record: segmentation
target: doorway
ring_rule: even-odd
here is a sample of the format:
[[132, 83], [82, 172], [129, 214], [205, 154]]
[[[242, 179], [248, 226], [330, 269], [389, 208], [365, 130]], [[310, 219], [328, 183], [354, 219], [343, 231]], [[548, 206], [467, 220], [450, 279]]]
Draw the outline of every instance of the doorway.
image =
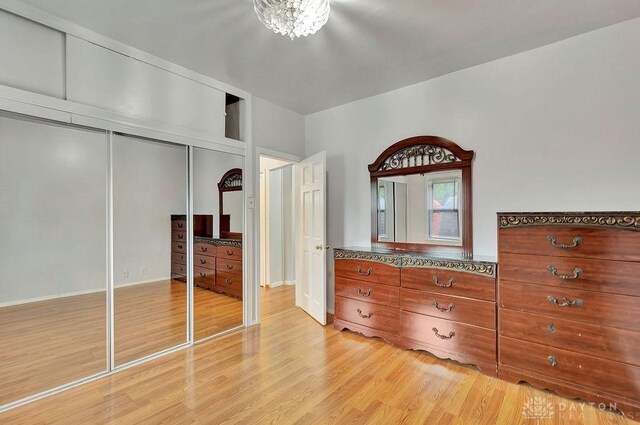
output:
[[260, 256], [259, 279], [260, 304], [261, 320], [288, 310], [295, 308], [295, 287], [296, 283], [295, 256], [295, 162], [285, 159], [270, 156], [260, 155], [259, 159], [260, 189], [259, 221], [260, 235], [259, 246]]

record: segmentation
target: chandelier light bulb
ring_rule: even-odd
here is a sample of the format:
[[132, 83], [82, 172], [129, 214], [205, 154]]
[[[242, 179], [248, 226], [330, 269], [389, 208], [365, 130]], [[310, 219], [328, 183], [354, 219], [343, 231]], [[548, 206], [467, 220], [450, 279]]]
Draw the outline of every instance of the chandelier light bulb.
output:
[[316, 33], [327, 21], [329, 16], [330, 8], [329, 0], [254, 0], [254, 9], [260, 21], [268, 28], [279, 34], [288, 35], [292, 40], [297, 37], [305, 36]]

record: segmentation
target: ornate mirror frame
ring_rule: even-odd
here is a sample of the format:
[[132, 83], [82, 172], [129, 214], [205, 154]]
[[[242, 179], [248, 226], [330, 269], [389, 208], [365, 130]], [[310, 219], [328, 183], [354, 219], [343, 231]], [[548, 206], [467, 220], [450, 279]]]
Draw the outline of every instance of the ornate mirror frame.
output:
[[243, 191], [242, 169], [238, 168], [234, 168], [225, 173], [218, 184], [219, 202], [219, 216], [220, 238], [225, 239], [242, 239], [242, 233], [234, 232], [230, 232], [230, 216], [223, 214], [224, 210], [223, 201], [223, 194], [226, 192], [239, 191]]
[[[385, 150], [373, 163], [368, 166], [371, 182], [371, 224], [372, 228], [371, 237], [372, 246], [393, 249], [424, 251], [433, 251], [461, 253], [465, 256], [471, 256], [473, 244], [472, 237], [472, 162], [474, 158], [474, 151], [465, 150], [452, 141], [438, 136], [416, 136], [397, 142]], [[382, 177], [421, 174], [447, 170], [461, 170], [462, 198], [462, 246], [455, 246], [440, 244], [393, 242], [378, 241], [378, 178]]]

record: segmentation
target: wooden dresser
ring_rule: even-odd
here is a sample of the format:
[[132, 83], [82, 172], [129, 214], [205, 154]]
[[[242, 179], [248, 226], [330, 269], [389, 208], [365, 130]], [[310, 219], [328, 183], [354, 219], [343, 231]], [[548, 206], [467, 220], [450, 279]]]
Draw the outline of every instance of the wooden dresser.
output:
[[[242, 241], [234, 239], [222, 239], [199, 236], [194, 236], [193, 260], [194, 264], [194, 285], [199, 287], [242, 299], [243, 295]], [[186, 216], [172, 216], [172, 234], [171, 275], [172, 279], [186, 281], [187, 268]]]
[[424, 253], [399, 255], [373, 248], [346, 248], [334, 250], [335, 272], [335, 312], [334, 327], [339, 330], [348, 329], [373, 337], [379, 337], [402, 348], [425, 350], [439, 357], [451, 359], [478, 366], [484, 373], [495, 376], [497, 371], [496, 348], [496, 315], [495, 292], [496, 264], [488, 259], [484, 261], [441, 257], [425, 257]]
[[498, 301], [499, 357], [499, 378], [513, 382], [526, 381], [536, 386], [551, 389], [561, 394], [615, 407], [624, 412], [640, 413], [640, 213], [600, 213], [498, 213], [499, 291]]

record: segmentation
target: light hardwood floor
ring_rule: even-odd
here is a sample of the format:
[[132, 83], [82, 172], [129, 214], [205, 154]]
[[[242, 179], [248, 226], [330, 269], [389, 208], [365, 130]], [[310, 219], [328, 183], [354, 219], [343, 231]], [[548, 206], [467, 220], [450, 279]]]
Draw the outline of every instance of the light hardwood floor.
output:
[[[394, 424], [398, 423], [439, 425], [450, 424], [620, 424], [633, 423], [614, 413], [607, 412], [524, 386], [517, 386], [485, 376], [470, 368], [437, 359], [424, 353], [398, 349], [377, 339], [371, 339], [321, 326], [299, 309], [288, 309], [263, 319], [262, 325], [233, 333], [160, 358], [85, 385], [1, 414], [1, 424], [237, 424]], [[549, 419], [528, 419], [523, 416], [523, 406], [537, 396], [553, 405], [554, 415]]]
[[[106, 296], [104, 292], [89, 294], [0, 308], [0, 405], [106, 370]], [[117, 366], [171, 347], [186, 342], [186, 288], [184, 283], [167, 280], [115, 289], [115, 356]], [[199, 288], [194, 288], [195, 336], [196, 340], [242, 325], [242, 302], [237, 299]]]

